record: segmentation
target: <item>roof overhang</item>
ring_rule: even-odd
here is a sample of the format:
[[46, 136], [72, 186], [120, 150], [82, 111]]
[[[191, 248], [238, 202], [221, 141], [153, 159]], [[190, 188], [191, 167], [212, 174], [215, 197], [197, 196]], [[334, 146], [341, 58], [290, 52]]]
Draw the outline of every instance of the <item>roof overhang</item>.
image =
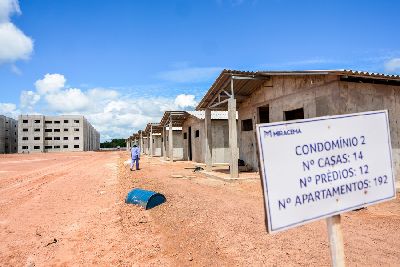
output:
[[379, 83], [384, 83], [400, 85], [400, 75], [392, 75], [349, 70], [316, 70], [294, 71], [258, 71], [254, 72], [248, 71], [228, 70], [224, 69], [220, 74], [201, 100], [195, 110], [203, 110], [208, 108], [218, 110], [227, 110], [227, 105], [228, 99], [234, 97], [238, 104], [242, 102], [273, 76], [294, 76], [317, 75], [336, 75], [342, 80], [354, 81], [356, 79], [363, 79], [368, 82], [375, 81]]
[[183, 122], [184, 122], [189, 115], [186, 111], [165, 111], [165, 112], [160, 122], [160, 124], [163, 128], [164, 127], [170, 126], [170, 122], [172, 121], [172, 126], [175, 127], [182, 127]]
[[162, 133], [162, 131], [163, 127], [159, 124], [161, 123], [148, 123], [145, 128], [144, 133], [150, 134], [148, 133], [152, 132], [153, 134], [156, 133]]
[[196, 110], [203, 110], [207, 108], [218, 110], [227, 110], [227, 103], [229, 98], [234, 97], [239, 103], [254, 92], [257, 89], [267, 80], [271, 78], [263, 76], [256, 72], [241, 71], [229, 70], [223, 70], [211, 87], [200, 102], [196, 108]]

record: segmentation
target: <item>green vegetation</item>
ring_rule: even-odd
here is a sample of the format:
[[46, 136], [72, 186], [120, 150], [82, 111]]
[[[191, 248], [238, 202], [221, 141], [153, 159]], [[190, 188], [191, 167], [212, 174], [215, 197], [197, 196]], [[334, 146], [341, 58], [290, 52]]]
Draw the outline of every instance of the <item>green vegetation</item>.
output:
[[126, 139], [113, 139], [109, 142], [107, 141], [100, 144], [100, 148], [117, 148], [118, 146], [121, 147], [125, 147], [126, 145]]

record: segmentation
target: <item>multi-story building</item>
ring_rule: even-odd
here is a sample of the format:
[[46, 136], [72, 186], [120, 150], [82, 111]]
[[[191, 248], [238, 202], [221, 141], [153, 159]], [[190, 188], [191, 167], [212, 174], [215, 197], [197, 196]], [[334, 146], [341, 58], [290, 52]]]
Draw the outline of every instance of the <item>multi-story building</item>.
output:
[[76, 115], [49, 116], [37, 115], [20, 115], [18, 123], [18, 153], [47, 152], [76, 151], [90, 151], [99, 150], [100, 146], [100, 135], [88, 121], [84, 116]]
[[0, 115], [0, 152], [1, 154], [8, 153], [17, 153], [17, 142], [18, 128], [17, 130], [18, 125], [17, 121], [11, 118], [7, 117], [3, 115]]

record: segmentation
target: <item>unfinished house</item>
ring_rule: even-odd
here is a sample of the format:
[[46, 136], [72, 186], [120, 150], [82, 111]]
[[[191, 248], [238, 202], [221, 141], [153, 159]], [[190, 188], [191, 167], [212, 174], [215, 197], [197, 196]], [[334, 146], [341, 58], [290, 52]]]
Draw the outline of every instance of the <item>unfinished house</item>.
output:
[[134, 146], [132, 145], [136, 145], [140, 147], [139, 141], [140, 139], [140, 133], [136, 133], [132, 134], [127, 140], [126, 138], [126, 149], [129, 150]]
[[2, 154], [17, 153], [18, 149], [18, 121], [3, 115], [0, 115], [0, 154]]
[[162, 126], [158, 123], [148, 123], [143, 133], [143, 135], [147, 136], [147, 140], [149, 140], [150, 141], [146, 142], [147, 148], [146, 146], [147, 155], [152, 156], [162, 156], [162, 130]]
[[141, 142], [142, 144], [141, 149], [142, 153], [148, 155], [150, 151], [149, 148], [149, 140], [148, 135], [147, 137], [144, 133], [141, 138]]
[[74, 115], [51, 116], [35, 115], [20, 115], [18, 123], [18, 153], [51, 152], [78, 151], [92, 151], [99, 150], [100, 146], [100, 135], [86, 119], [84, 116]]
[[[267, 71], [249, 72], [230, 70], [224, 70], [219, 76], [205, 95], [197, 107], [197, 110], [206, 110], [206, 115], [211, 109], [222, 110], [228, 110], [229, 116], [229, 142], [231, 150], [231, 177], [238, 177], [237, 162], [239, 158], [243, 160], [255, 170], [259, 170], [255, 129], [255, 124], [281, 121], [351, 113], [387, 109], [389, 113], [392, 146], [395, 170], [398, 171], [400, 166], [400, 135], [398, 118], [400, 109], [400, 76], [345, 70], [309, 71]], [[233, 113], [238, 110], [238, 132], [234, 126]]]
[[[205, 153], [206, 152], [205, 145], [205, 140], [206, 136], [205, 131], [205, 111], [187, 111], [185, 114], [185, 118], [182, 122], [183, 142], [183, 156], [184, 160], [187, 160], [201, 163], [205, 163], [206, 158]], [[227, 111], [211, 111], [211, 118], [210, 126], [211, 134], [212, 164], [221, 163], [229, 163], [230, 157], [229, 153], [228, 116]]]
[[183, 160], [183, 140], [182, 129], [181, 124], [182, 126], [182, 121], [185, 117], [185, 111], [166, 111], [163, 116], [161, 120], [160, 125], [162, 128], [162, 146], [163, 152], [162, 154], [165, 160], [169, 158], [170, 161], [179, 160]]

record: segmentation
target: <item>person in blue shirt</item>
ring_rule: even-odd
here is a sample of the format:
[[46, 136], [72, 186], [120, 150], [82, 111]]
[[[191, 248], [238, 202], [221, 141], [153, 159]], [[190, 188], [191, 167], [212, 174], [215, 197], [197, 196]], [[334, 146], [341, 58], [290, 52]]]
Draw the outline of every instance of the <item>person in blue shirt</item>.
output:
[[136, 170], [139, 170], [140, 151], [140, 148], [135, 144], [134, 144], [131, 150], [131, 154], [132, 162], [131, 160], [130, 170], [133, 171], [133, 165], [136, 161]]

